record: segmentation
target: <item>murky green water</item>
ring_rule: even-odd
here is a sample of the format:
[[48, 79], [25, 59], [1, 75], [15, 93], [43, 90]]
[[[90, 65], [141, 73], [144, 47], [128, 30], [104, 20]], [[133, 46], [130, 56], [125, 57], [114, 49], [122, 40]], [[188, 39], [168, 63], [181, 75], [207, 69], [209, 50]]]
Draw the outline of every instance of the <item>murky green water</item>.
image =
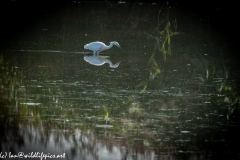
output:
[[[10, 155], [16, 155], [20, 152], [30, 156], [30, 153], [42, 153], [50, 155], [61, 155], [60, 159], [224, 159], [234, 159], [239, 158], [239, 76], [238, 65], [230, 53], [234, 51], [223, 38], [216, 37], [217, 33], [208, 26], [205, 26], [196, 20], [192, 20], [190, 16], [180, 14], [172, 8], [167, 20], [167, 6], [150, 5], [106, 4], [100, 3], [102, 5], [80, 4], [54, 12], [35, 20], [26, 31], [12, 39], [1, 53], [0, 70], [1, 77], [0, 82], [0, 124], [2, 128], [0, 142], [1, 157], [11, 159]], [[119, 42], [124, 51], [120, 50], [116, 47], [103, 52], [102, 58], [111, 60], [114, 64], [121, 61], [120, 65], [116, 68], [110, 68], [108, 64], [96, 66], [84, 61], [84, 56], [91, 56], [91, 52], [83, 49], [84, 44], [97, 40], [107, 43], [114, 40]], [[172, 33], [171, 38], [165, 38]]]

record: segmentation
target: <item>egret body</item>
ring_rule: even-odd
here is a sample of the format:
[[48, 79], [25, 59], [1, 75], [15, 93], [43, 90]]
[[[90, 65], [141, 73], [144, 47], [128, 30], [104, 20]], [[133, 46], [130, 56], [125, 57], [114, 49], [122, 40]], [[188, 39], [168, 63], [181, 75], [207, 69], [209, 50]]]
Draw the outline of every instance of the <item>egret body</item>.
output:
[[95, 55], [98, 55], [101, 51], [109, 49], [114, 45], [121, 49], [121, 48], [118, 42], [114, 41], [110, 42], [110, 45], [108, 46], [101, 42], [97, 41], [96, 42], [92, 42], [88, 44], [84, 45], [84, 49], [87, 49], [93, 51], [94, 56]]

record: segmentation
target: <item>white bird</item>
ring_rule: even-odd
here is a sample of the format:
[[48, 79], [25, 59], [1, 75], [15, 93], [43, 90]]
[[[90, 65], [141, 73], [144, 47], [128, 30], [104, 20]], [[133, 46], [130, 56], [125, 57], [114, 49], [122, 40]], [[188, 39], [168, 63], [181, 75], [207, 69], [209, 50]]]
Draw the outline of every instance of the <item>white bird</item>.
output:
[[92, 55], [94, 56], [84, 56], [84, 60], [89, 63], [93, 65], [100, 66], [106, 63], [109, 63], [110, 67], [113, 68], [117, 68], [119, 65], [121, 61], [115, 64], [112, 64], [112, 62], [110, 60], [97, 55]]
[[120, 48], [121, 49], [122, 49], [119, 44], [118, 42], [114, 41], [110, 42], [110, 45], [108, 46], [101, 42], [97, 41], [96, 42], [92, 42], [88, 44], [84, 45], [84, 49], [87, 49], [93, 51], [94, 56], [95, 55], [98, 55], [101, 51], [109, 49], [114, 45]]

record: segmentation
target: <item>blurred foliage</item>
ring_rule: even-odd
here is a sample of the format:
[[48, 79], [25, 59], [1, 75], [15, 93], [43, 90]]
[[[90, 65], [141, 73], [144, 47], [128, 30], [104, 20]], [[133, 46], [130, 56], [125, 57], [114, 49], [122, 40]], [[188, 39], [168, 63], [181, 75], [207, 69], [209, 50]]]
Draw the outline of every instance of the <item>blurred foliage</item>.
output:
[[[180, 32], [177, 32], [177, 22], [176, 18], [172, 23], [174, 25], [171, 25], [169, 18], [169, 8], [168, 4], [167, 4], [163, 6], [165, 8], [160, 9], [158, 15], [158, 20], [157, 18], [158, 23], [156, 28], [154, 30], [155, 34], [153, 35], [149, 33], [144, 32], [146, 36], [151, 38], [155, 40], [156, 43], [155, 43], [154, 47], [153, 52], [148, 63], [149, 67], [150, 65], [149, 74], [149, 80], [147, 81], [142, 82], [136, 86], [138, 87], [143, 86], [142, 92], [143, 92], [147, 89], [147, 85], [159, 75], [161, 71], [159, 65], [159, 60], [155, 58], [156, 53], [162, 53], [164, 61], [166, 61], [166, 59], [167, 55], [171, 55], [172, 54], [171, 47], [171, 38], [172, 36], [180, 34]], [[166, 10], [165, 13], [161, 14], [162, 10]], [[167, 26], [163, 27], [164, 23]], [[163, 30], [161, 29], [164, 28]], [[160, 20], [161, 18], [161, 22]]]
[[[156, 30], [157, 33], [156, 36], [149, 34], [145, 33], [147, 36], [152, 38], [156, 40], [156, 43], [158, 51], [163, 54], [163, 57], [165, 61], [167, 56], [172, 54], [171, 49], [171, 37], [175, 35], [179, 35], [181, 33], [176, 31], [177, 29], [177, 22], [176, 18], [173, 22], [173, 27], [172, 26], [171, 28], [171, 24], [169, 20], [167, 20], [167, 24], [164, 30], [158, 29], [160, 28], [158, 27], [162, 25], [159, 25]], [[173, 29], [174, 28], [175, 31], [172, 31], [172, 27]]]

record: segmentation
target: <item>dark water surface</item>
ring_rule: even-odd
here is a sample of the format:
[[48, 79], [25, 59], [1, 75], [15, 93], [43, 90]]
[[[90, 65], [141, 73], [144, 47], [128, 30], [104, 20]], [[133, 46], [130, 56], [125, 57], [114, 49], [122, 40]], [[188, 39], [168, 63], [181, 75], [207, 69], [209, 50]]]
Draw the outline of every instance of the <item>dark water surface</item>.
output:
[[[183, 159], [194, 159], [198, 160], [215, 159], [239, 159], [239, 134], [239, 64], [235, 56], [236, 51], [233, 45], [211, 25], [192, 14], [181, 13], [176, 6], [154, 4], [102, 3], [95, 5], [91, 3], [80, 3], [49, 12], [42, 10], [42, 16], [31, 21], [24, 30], [17, 32], [15, 38], [9, 38], [0, 52], [0, 125], [1, 129], [0, 142], [0, 157], [7, 159], [22, 152], [27, 155], [44, 153], [48, 156], [55, 155], [63, 156], [55, 159], [99, 159], [103, 160], [122, 159], [137, 160], [148, 159], [166, 159], [170, 160]], [[116, 68], [110, 68], [108, 63], [98, 67], [84, 61], [84, 56], [91, 56], [91, 51], [82, 49], [85, 44], [98, 40], [107, 44], [111, 41], [118, 41], [124, 51], [115, 47], [102, 53], [102, 58], [111, 60], [114, 64], [121, 61], [120, 65]], [[168, 31], [174, 33], [169, 40]]]

